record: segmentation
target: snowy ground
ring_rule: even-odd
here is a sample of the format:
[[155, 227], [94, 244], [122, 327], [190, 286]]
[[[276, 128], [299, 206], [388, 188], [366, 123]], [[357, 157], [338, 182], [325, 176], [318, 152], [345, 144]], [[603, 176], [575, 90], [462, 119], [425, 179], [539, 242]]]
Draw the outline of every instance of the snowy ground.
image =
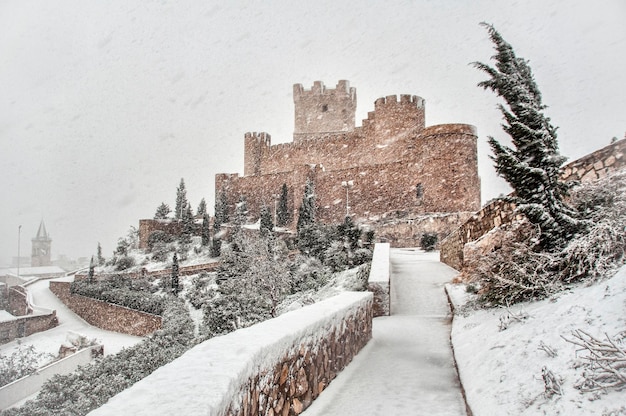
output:
[[85, 336], [89, 339], [95, 339], [104, 345], [105, 354], [115, 354], [125, 347], [131, 346], [141, 341], [141, 337], [134, 336], [103, 330], [90, 325], [66, 307], [49, 289], [49, 280], [42, 280], [27, 287], [31, 294], [35, 305], [55, 310], [60, 324], [55, 328], [25, 337], [0, 346], [0, 354], [9, 355], [18, 347], [18, 342], [24, 345], [33, 345], [37, 352], [46, 353], [56, 356], [60, 347], [66, 340], [68, 333], [76, 333]]
[[[576, 288], [544, 301], [520, 304], [506, 309], [473, 310], [465, 305], [469, 298], [462, 285], [449, 285], [448, 290], [457, 306], [457, 313], [454, 318], [452, 338], [461, 380], [466, 391], [468, 402], [475, 416], [504, 415], [626, 415], [626, 391], [612, 391], [605, 393], [582, 393], [573, 386], [582, 378], [585, 351], [577, 351], [578, 347], [564, 340], [563, 336], [572, 340], [572, 331], [580, 329], [599, 339], [604, 339], [606, 334], [613, 337], [626, 330], [626, 265], [614, 277], [591, 286]], [[544, 383], [541, 372], [544, 367], [562, 380], [562, 394], [548, 398], [544, 393]], [[556, 353], [556, 357], [550, 357], [545, 349], [551, 349]]]

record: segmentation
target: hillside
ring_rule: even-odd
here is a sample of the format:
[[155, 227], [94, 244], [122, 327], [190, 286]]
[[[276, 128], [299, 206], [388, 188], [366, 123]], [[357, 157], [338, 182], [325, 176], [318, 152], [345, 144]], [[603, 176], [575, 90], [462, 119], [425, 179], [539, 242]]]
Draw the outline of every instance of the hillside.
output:
[[[622, 266], [614, 276], [590, 286], [580, 286], [542, 301], [517, 304], [509, 308], [477, 309], [472, 308], [472, 296], [467, 293], [463, 284], [448, 285], [447, 289], [456, 309], [451, 336], [461, 380], [466, 392], [468, 402], [475, 416], [492, 415], [602, 415], [613, 416], [626, 415], [626, 395], [623, 382], [621, 391], [610, 389], [583, 393], [579, 387], [585, 374], [591, 374], [588, 364], [589, 351], [565, 340], [575, 340], [574, 331], [581, 331], [601, 341], [606, 341], [607, 334], [621, 350], [621, 366], [626, 364], [626, 266]], [[555, 376], [562, 392], [547, 396], [543, 373], [549, 378], [548, 371]]]

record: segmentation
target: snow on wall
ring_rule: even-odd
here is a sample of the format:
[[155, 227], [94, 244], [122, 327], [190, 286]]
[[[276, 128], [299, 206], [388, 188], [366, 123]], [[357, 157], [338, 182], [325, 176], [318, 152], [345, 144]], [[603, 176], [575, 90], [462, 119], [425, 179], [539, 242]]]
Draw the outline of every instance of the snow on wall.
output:
[[368, 290], [374, 293], [374, 317], [382, 316], [386, 316], [390, 314], [390, 252], [390, 243], [377, 243], [374, 248], [369, 278], [368, 279]]
[[42, 387], [44, 383], [55, 375], [67, 374], [73, 372], [78, 366], [88, 364], [95, 356], [103, 354], [103, 345], [96, 345], [84, 349], [49, 365], [39, 369], [35, 373], [19, 379], [0, 388], [0, 410], [6, 409], [18, 402], [38, 392]]
[[334, 297], [250, 327], [206, 341], [190, 350], [178, 359], [160, 368], [150, 375], [108, 401], [104, 406], [88, 414], [94, 416], [129, 414], [136, 415], [216, 415], [265, 414], [271, 410], [275, 414], [298, 414], [311, 403], [334, 377], [371, 338], [372, 318], [372, 294], [368, 292], [345, 292]]

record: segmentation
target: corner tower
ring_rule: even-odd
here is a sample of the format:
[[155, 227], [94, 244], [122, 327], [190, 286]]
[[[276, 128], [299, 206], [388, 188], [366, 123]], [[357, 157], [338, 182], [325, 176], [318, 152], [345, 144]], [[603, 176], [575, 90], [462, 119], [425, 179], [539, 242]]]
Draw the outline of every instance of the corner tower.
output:
[[36, 237], [32, 239], [31, 265], [32, 267], [51, 266], [51, 240], [46, 230], [44, 223], [42, 219]]
[[356, 89], [349, 86], [349, 80], [340, 80], [335, 89], [327, 89], [321, 81], [315, 81], [311, 90], [305, 90], [301, 84], [295, 84], [293, 88], [293, 96], [295, 107], [294, 142], [331, 134], [343, 133], [353, 131], [355, 127], [356, 99]]

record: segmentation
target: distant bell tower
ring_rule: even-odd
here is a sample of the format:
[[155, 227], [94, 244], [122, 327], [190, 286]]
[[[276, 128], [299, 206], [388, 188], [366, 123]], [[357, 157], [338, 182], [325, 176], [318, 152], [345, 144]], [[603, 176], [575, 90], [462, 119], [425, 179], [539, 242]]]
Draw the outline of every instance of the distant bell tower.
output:
[[42, 219], [36, 237], [32, 239], [31, 267], [51, 266], [51, 240], [46, 230], [44, 223]]
[[321, 137], [325, 135], [353, 131], [355, 127], [356, 99], [356, 89], [350, 86], [348, 80], [339, 80], [335, 89], [327, 89], [321, 81], [315, 81], [311, 90], [305, 90], [301, 84], [295, 84], [293, 88], [293, 96], [295, 108], [294, 142]]

